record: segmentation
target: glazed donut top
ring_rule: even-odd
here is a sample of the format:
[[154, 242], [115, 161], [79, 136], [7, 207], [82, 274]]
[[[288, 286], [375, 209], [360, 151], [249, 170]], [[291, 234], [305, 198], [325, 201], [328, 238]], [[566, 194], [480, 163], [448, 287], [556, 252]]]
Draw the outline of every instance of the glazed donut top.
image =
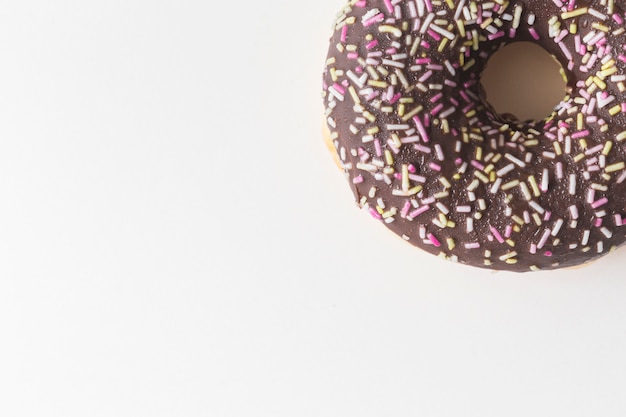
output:
[[[584, 263], [617, 248], [626, 238], [626, 34], [623, 4], [614, 0], [551, 0], [547, 1], [513, 0], [351, 0], [337, 17], [324, 73], [323, 91], [328, 127], [358, 204], [407, 241], [439, 257], [480, 267], [518, 271], [550, 269]], [[560, 62], [567, 85], [565, 97], [544, 120], [520, 121], [491, 109], [479, 80], [489, 57], [501, 47], [516, 41], [530, 41], [540, 45]]]

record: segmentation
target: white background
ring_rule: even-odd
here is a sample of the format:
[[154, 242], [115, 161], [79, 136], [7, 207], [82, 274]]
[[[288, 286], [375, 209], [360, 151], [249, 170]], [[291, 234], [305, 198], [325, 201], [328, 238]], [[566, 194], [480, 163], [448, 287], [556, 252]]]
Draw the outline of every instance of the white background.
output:
[[321, 74], [332, 20], [342, 0], [299, 2], [293, 0], [218, 2], [194, 0], [24, 0], [0, 6], [0, 416], [239, 416], [243, 417], [374, 416], [623, 416], [626, 412], [626, 280], [621, 250], [584, 269], [522, 275], [477, 270], [448, 263], [415, 250], [355, 207], [349, 188], [321, 142]]

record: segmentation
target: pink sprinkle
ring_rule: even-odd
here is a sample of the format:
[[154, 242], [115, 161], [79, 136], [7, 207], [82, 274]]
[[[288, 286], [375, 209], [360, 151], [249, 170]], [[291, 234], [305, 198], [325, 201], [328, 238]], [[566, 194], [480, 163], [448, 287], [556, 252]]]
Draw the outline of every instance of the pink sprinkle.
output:
[[462, 164], [463, 163], [463, 159], [461, 158], [457, 158], [456, 160], [455, 158], [455, 163], [457, 166]]
[[602, 224], [603, 223], [603, 219], [602, 218], [598, 218], [595, 223], [595, 227], [600, 227]]
[[432, 242], [435, 247], [440, 247], [441, 245], [441, 243], [439, 241], [433, 234], [429, 233], [427, 236], [430, 241]]
[[492, 234], [499, 243], [504, 243], [504, 239], [500, 233], [495, 228], [491, 226], [490, 229], [490, 230]]
[[344, 25], [346, 26], [343, 26], [341, 34], [341, 43], [345, 43], [347, 38], [348, 29], [348, 25]]
[[379, 23], [383, 21], [384, 21], [384, 15], [381, 13], [363, 22], [364, 27], [368, 27], [375, 23]]
[[375, 209], [370, 207], [369, 212], [372, 216], [373, 217], [379, 220], [383, 218], [382, 217], [379, 212]]
[[431, 61], [431, 59], [429, 58], [419, 58], [415, 60], [416, 64], [421, 65], [425, 64], [429, 64]]
[[441, 99], [441, 98], [443, 95], [444, 94], [440, 92], [431, 98], [431, 103], [434, 103]]
[[440, 36], [431, 29], [430, 28], [427, 32], [435, 41], [439, 42], [441, 40], [441, 36]]
[[366, 47], [368, 50], [373, 48], [378, 45], [378, 40], [374, 40], [370, 42], [366, 45]]
[[502, 31], [498, 31], [497, 33], [488, 35], [488, 39], [490, 40], [494, 40], [505, 36], [505, 33]]
[[359, 58], [358, 53], [354, 52], [351, 52], [347, 54], [348, 59], [355, 60], [357, 60]]
[[377, 138], [374, 143], [375, 147], [376, 154], [378, 157], [382, 156], [382, 150], [380, 140]]
[[401, 93], [397, 93], [396, 95], [392, 97], [392, 98], [389, 102], [391, 103], [389, 104], [394, 104], [402, 97]]
[[389, 13], [393, 13], [394, 9], [391, 3], [391, 0], [384, 0], [384, 2], [386, 6]]
[[430, 114], [434, 116], [440, 112], [443, 108], [445, 106], [441, 103], [436, 106], [430, 111]]
[[538, 34], [535, 29], [531, 27], [529, 30], [529, 32], [531, 35], [535, 40], [539, 40], [540, 38]]
[[591, 204], [591, 207], [595, 209], [600, 207], [608, 202], [608, 198], [604, 197], [599, 200], [598, 200]]
[[478, 242], [473, 242], [471, 243], [467, 243], [464, 245], [466, 249], [476, 249], [480, 248], [480, 243]]
[[511, 237], [513, 229], [514, 228], [510, 225], [507, 225], [505, 229], [505, 232], [504, 237], [508, 238], [507, 239]]
[[483, 171], [485, 167], [477, 161], [476, 160], [472, 160], [470, 164], [479, 170]]
[[623, 221], [621, 216], [620, 214], [616, 214], [614, 217], [616, 226], [620, 226], [623, 225]]
[[442, 167], [432, 161], [429, 165], [430, 168], [436, 171], [440, 172]]
[[430, 206], [429, 205], [425, 205], [416, 209], [409, 214], [411, 218], [414, 218], [424, 213], [429, 210]]
[[364, 178], [360, 175], [356, 177], [352, 180], [353, 184], [359, 184], [363, 182], [364, 180]]
[[619, 14], [616, 13], [612, 16], [616, 23], [618, 23], [620, 26], [623, 22], [623, 20]]
[[430, 142], [429, 141], [429, 137], [424, 126], [418, 116], [414, 116], [413, 119], [414, 123], [415, 123], [418, 130], [418, 131], [422, 137], [422, 140], [426, 143]]
[[531, 254], [535, 254], [537, 249], [537, 245], [533, 243], [533, 244], [530, 245], [529, 251]]
[[567, 9], [568, 11], [572, 11], [575, 7], [576, 0], [569, 0]]
[[589, 135], [589, 131], [587, 130], [583, 130], [585, 131], [580, 131], [575, 133], [571, 135], [572, 139], [578, 139]]
[[402, 218], [406, 218], [411, 206], [411, 203], [407, 200], [404, 205], [402, 210], [401, 211], [401, 216]]
[[416, 168], [413, 164], [409, 164], [408, 167], [409, 172], [414, 174], [415, 173], [417, 172]]
[[552, 252], [550, 251], [546, 251], [545, 254], [546, 257], [550, 257], [552, 256]]

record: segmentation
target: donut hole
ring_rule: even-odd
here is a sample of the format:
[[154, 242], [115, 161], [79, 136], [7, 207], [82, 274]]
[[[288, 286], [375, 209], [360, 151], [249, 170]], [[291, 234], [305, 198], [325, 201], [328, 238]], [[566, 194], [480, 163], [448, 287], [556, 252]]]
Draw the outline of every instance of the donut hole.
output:
[[541, 47], [533, 43], [527, 42], [518, 42], [506, 46], [499, 50], [491, 56], [481, 76], [481, 83], [486, 94], [486, 98], [497, 113], [513, 115], [519, 120], [540, 120], [548, 117], [564, 98], [566, 91], [567, 84], [561, 74], [562, 68], [555, 58]]

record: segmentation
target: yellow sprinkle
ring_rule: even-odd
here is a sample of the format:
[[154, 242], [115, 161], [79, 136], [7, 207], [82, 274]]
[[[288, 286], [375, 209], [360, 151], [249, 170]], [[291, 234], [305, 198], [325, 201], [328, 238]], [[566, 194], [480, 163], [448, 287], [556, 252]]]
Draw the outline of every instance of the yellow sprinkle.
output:
[[594, 22], [593, 24], [592, 22], [592, 28], [594, 28], [604, 32], [608, 32], [610, 29], [610, 28], [598, 22]]
[[367, 111], [364, 111], [363, 113], [363, 117], [365, 117], [368, 121], [372, 122], [372, 123], [376, 121], [376, 117]]
[[542, 222], [541, 218], [537, 213], [533, 213], [532, 216], [533, 220], [534, 220], [536, 225], [539, 226], [541, 226]]
[[380, 127], [376, 126], [368, 129], [367, 132], [369, 135], [373, 135], [379, 132], [379, 128]]
[[423, 110], [423, 106], [420, 105], [418, 106], [410, 111], [410, 112], [403, 116], [402, 120], [405, 121], [407, 121], [417, 114]]
[[439, 180], [444, 186], [447, 190], [448, 189], [452, 187], [450, 183], [445, 177], [441, 177]]
[[382, 25], [378, 27], [379, 31], [383, 33], [390, 33], [394, 35], [394, 36], [398, 38], [402, 36], [402, 34], [401, 30], [393, 26], [389, 25]]
[[618, 68], [614, 66], [610, 68], [599, 72], [598, 71], [598, 76], [602, 78], [603, 79], [612, 75], [618, 72]]
[[350, 87], [349, 85], [349, 92], [353, 100], [356, 104], [360, 104], [360, 99], [357, 93], [355, 88], [351, 85]]
[[384, 81], [370, 80], [368, 80], [368, 85], [379, 88], [386, 88], [388, 87], [388, 83]]
[[621, 112], [621, 105], [616, 105], [609, 110], [609, 114], [612, 116], [614, 116]]
[[579, 140], [579, 143], [582, 149], [586, 150], [587, 148], [587, 144], [586, 139], [583, 138]]
[[536, 181], [535, 177], [531, 175], [528, 179], [529, 184], [530, 184], [533, 191], [533, 195], [536, 197], [540, 196], [540, 190]]
[[574, 161], [577, 162], [578, 162], [582, 161], [585, 157], [586, 156], [582, 153], [579, 154], [574, 157]]
[[477, 177], [484, 183], [489, 183], [489, 178], [480, 172], [475, 170], [474, 175]]
[[393, 165], [394, 161], [392, 154], [389, 150], [385, 150], [385, 157], [387, 165]]
[[437, 52], [442, 52], [445, 50], [446, 46], [449, 41], [449, 39], [445, 37], [444, 37], [440, 43], [437, 50], [439, 51]]
[[513, 180], [501, 186], [501, 189], [505, 191], [506, 191], [515, 187], [519, 185], [519, 180]]
[[489, 18], [482, 22], [483, 23], [479, 26], [483, 29], [487, 28], [493, 21], [493, 19], [494, 18], [490, 17]]
[[606, 87], [606, 83], [599, 78], [600, 77], [594, 76], [593, 79], [594, 83], [601, 89], [604, 90]]
[[604, 148], [602, 152], [603, 155], [607, 156], [610, 152], [612, 148], [613, 142], [607, 141], [605, 144]]
[[457, 26], [459, 29], [459, 33], [462, 38], [465, 38], [466, 34], [465, 30], [464, 21], [460, 19], [456, 21], [457, 25]]
[[447, 245], [449, 250], [453, 250], [455, 247], [455, 243], [454, 239], [450, 238], [447, 238]]
[[466, 63], [463, 67], [463, 71], [466, 71], [470, 69], [476, 62], [474, 59], [472, 59]]
[[582, 7], [584, 8], [575, 9], [571, 11], [565, 12], [561, 14], [561, 18], [564, 20], [583, 15], [587, 13], [588, 9], [587, 7]]
[[623, 131], [616, 136], [616, 140], [618, 141], [622, 141], [626, 139], [626, 131]]
[[584, 117], [583, 113], [578, 113], [577, 118], [577, 129], [579, 130], [583, 130], [584, 126]]
[[622, 170], [626, 167], [626, 165], [624, 162], [620, 162], [615, 164], [610, 165], [605, 168], [605, 172], [610, 173], [617, 171]]
[[512, 218], [514, 222], [521, 226], [522, 225], [524, 225], [524, 220], [518, 216], [517, 215], [513, 215]]

